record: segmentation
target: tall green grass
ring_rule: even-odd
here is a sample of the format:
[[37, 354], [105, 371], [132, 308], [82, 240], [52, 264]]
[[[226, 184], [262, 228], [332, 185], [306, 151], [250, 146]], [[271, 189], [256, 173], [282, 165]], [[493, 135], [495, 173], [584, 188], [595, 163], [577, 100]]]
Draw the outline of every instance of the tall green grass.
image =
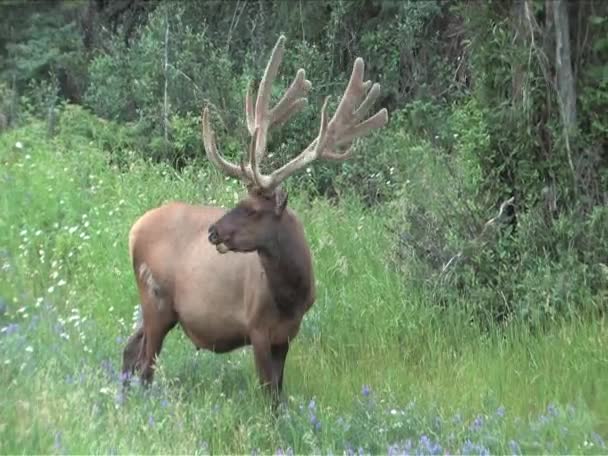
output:
[[451, 453], [606, 453], [601, 436], [608, 435], [608, 332], [604, 321], [570, 320], [538, 335], [517, 324], [484, 333], [472, 323], [466, 310], [442, 309], [394, 272], [387, 261], [392, 244], [384, 225], [390, 213], [366, 210], [351, 197], [337, 205], [292, 194], [289, 201], [304, 221], [314, 257], [318, 297], [290, 351], [286, 369], [284, 405], [276, 416], [258, 386], [249, 348], [221, 356], [195, 350], [178, 328], [168, 335], [152, 389], [135, 388], [123, 396], [117, 378], [123, 344], [131, 329], [138, 299], [127, 254], [127, 234], [132, 223], [148, 209], [172, 199], [231, 206], [242, 192], [239, 184], [203, 167], [190, 167], [178, 175], [169, 167], [133, 161], [127, 171], [110, 165], [94, 135], [65, 123], [58, 137], [47, 140], [43, 126], [36, 124], [0, 136], [0, 381], [5, 388], [0, 401], [0, 453], [266, 453], [278, 451], [304, 453], [394, 452]]

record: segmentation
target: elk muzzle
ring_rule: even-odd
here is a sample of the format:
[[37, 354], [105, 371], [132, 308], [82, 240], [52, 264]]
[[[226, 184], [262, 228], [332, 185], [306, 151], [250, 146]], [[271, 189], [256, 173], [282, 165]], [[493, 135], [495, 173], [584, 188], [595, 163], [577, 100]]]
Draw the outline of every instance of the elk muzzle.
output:
[[221, 254], [227, 253], [230, 249], [221, 238], [218, 232], [217, 228], [215, 224], [214, 224], [209, 227], [208, 232], [208, 239], [210, 243], [216, 246], [216, 250]]

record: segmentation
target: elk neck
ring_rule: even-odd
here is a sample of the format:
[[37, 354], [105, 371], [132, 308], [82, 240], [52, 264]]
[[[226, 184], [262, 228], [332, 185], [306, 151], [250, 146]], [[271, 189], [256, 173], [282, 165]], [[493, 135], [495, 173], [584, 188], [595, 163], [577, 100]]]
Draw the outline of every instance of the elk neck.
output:
[[312, 282], [312, 268], [310, 254], [303, 232], [294, 215], [286, 211], [277, 227], [275, 234], [266, 247], [258, 250], [259, 256], [267, 277], [269, 287], [279, 311], [286, 317], [291, 317], [306, 301], [310, 299]]

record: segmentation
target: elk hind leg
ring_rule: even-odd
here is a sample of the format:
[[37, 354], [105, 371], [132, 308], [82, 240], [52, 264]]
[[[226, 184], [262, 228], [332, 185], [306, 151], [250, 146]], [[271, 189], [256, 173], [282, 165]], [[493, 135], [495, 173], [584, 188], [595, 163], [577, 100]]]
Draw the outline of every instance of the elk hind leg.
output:
[[143, 312], [143, 339], [141, 357], [140, 376], [143, 384], [148, 384], [152, 382], [153, 378], [156, 360], [161, 351], [165, 336], [177, 324], [177, 316], [173, 309], [172, 303], [165, 299], [157, 297], [148, 297], [146, 305], [142, 307]]
[[133, 346], [127, 345], [126, 352], [128, 348], [135, 353], [135, 340], [140, 340], [137, 360], [133, 365], [138, 371], [143, 384], [148, 384], [152, 382], [156, 360], [161, 351], [165, 335], [177, 324], [177, 316], [173, 309], [173, 304], [152, 274], [152, 272], [144, 263], [140, 267], [138, 285], [141, 302], [141, 312], [142, 320], [141, 325], [133, 336]]
[[140, 362], [142, 358], [142, 354], [144, 339], [144, 331], [142, 322], [140, 321], [134, 333], [129, 338], [123, 352], [122, 380], [125, 387], [128, 383], [129, 379], [139, 367]]

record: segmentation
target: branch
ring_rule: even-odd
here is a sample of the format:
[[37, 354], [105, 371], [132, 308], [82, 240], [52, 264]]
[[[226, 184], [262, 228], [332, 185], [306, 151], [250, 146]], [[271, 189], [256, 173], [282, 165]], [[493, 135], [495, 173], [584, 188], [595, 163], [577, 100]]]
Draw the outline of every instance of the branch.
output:
[[163, 112], [164, 134], [164, 138], [165, 154], [167, 154], [168, 146], [169, 143], [168, 138], [168, 96], [168, 53], [169, 31], [169, 27], [168, 14], [169, 13], [165, 12], [165, 19], [166, 25], [165, 30], [165, 34], [164, 67], [164, 99]]
[[[514, 197], [510, 197], [501, 204], [497, 215], [486, 222], [483, 226], [481, 231], [474, 239], [469, 242], [469, 246], [482, 246], [485, 242], [483, 238], [487, 230], [503, 217], [505, 211], [507, 207], [513, 205]], [[464, 254], [464, 249], [455, 255], [447, 262], [446, 262], [442, 268], [441, 274], [445, 274], [447, 272], [451, 265], [458, 263], [459, 260], [467, 258]]]

